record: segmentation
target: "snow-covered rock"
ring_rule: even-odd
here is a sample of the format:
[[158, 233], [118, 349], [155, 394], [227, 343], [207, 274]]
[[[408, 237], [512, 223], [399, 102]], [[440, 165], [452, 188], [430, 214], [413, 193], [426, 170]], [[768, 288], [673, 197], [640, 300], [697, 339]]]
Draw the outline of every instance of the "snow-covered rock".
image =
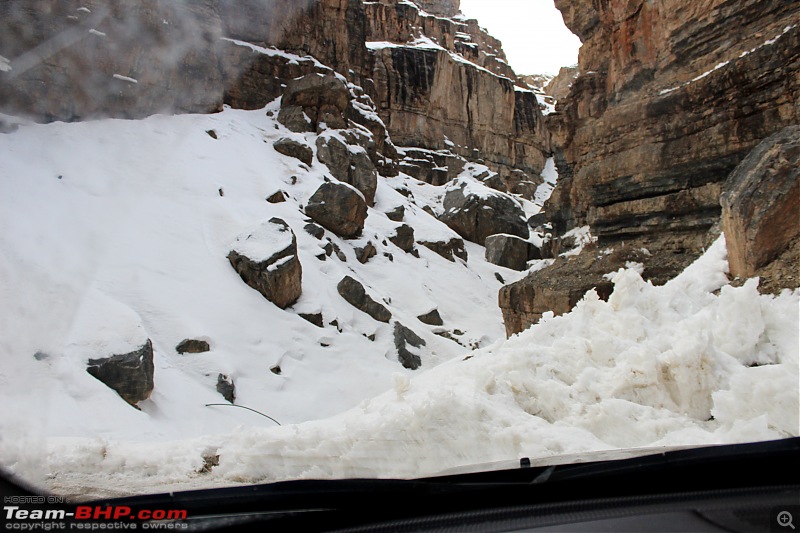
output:
[[282, 309], [294, 304], [302, 293], [302, 269], [298, 256], [295, 234], [284, 220], [274, 217], [252, 230], [238, 236], [228, 256], [228, 260], [244, 282]]
[[462, 176], [447, 186], [443, 204], [444, 211], [439, 218], [465, 239], [483, 245], [488, 236], [501, 233], [515, 235], [526, 239], [530, 235], [524, 211], [516, 199], [511, 196], [489, 188], [470, 177]]

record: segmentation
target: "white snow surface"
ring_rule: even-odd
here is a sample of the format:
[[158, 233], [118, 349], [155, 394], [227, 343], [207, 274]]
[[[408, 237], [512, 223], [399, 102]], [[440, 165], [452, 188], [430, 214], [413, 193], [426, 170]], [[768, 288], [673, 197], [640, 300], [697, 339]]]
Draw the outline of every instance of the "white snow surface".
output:
[[[636, 270], [622, 269], [613, 276], [615, 291], [605, 303], [592, 290], [567, 316], [549, 317], [525, 332], [412, 377], [396, 373], [392, 390], [328, 419], [281, 427], [242, 426], [228, 433], [172, 442], [136, 443], [121, 439], [50, 439], [45, 443], [50, 488], [65, 492], [88, 487], [102, 495], [122, 487], [131, 492], [213, 486], [292, 479], [360, 477], [416, 477], [466, 465], [527, 457], [536, 458], [618, 448], [716, 444], [781, 438], [798, 435], [798, 292], [786, 291], [778, 297], [758, 295], [756, 279], [737, 289], [727, 285], [724, 241], [720, 238], [704, 257], [667, 285], [657, 288], [642, 280]], [[220, 455], [220, 464], [209, 473], [201, 474], [202, 455]]]
[[[348, 242], [326, 233], [348, 258], [319, 261], [323, 243], [302, 230], [307, 221], [299, 210], [328, 173], [318, 161], [310, 168], [271, 149], [272, 141], [288, 134], [314, 148], [315, 134], [291, 134], [264, 113], [278, 110], [276, 101], [263, 111], [225, 110], [217, 115], [154, 116], [140, 121], [108, 120], [69, 124], [25, 124], [0, 139], [0, 397], [9, 408], [0, 415], [0, 464], [30, 481], [60, 494], [82, 497], [163, 491], [294, 479], [360, 477], [417, 477], [471, 464], [622, 448], [757, 441], [798, 435], [798, 290], [760, 296], [755, 279], [738, 288], [727, 285], [725, 247], [722, 237], [678, 278], [659, 288], [642, 281], [635, 264], [612, 275], [616, 290], [605, 303], [591, 290], [570, 314], [545, 316], [540, 323], [506, 341], [497, 304], [497, 271], [512, 281], [522, 275], [484, 262], [482, 247], [467, 242], [469, 263], [447, 261], [419, 245], [419, 260], [382, 241], [398, 226], [382, 213], [402, 204], [419, 240], [456, 235], [420, 207], [441, 198], [444, 190], [406, 177], [382, 178], [362, 238]], [[236, 239], [276, 215], [293, 227], [303, 268], [303, 297], [288, 311], [277, 308], [243, 283], [225, 258]], [[87, 359], [134, 350], [148, 338], [153, 341], [156, 369], [154, 394], [136, 410], [85, 371]], [[402, 369], [393, 353], [391, 325], [378, 323], [340, 299], [334, 286], [345, 274], [357, 277], [373, 297], [382, 298], [397, 319], [424, 338], [422, 370]], [[281, 426], [246, 410], [204, 406], [222, 401], [214, 389], [219, 372], [234, 378], [238, 404], [261, 410], [281, 422]], [[210, 353], [178, 355], [173, 348], [185, 337], [210, 341]], [[446, 328], [425, 326], [414, 318], [437, 306]], [[374, 242], [380, 253], [362, 266], [352, 248]], [[433, 333], [461, 329], [460, 343], [480, 346], [475, 352]], [[296, 314], [322, 312], [326, 326], [319, 329]], [[289, 201], [272, 205], [264, 200], [278, 189], [288, 192]], [[204, 456], [217, 456], [220, 464], [203, 474]], [[394, 189], [409, 189], [417, 205]], [[335, 318], [342, 332], [327, 324]]]
[[[392, 387], [392, 374], [413, 374], [397, 362], [391, 324], [378, 323], [343, 300], [335, 286], [346, 274], [360, 280], [372, 296], [383, 300], [395, 318], [427, 341], [422, 356], [423, 370], [462, 354], [471, 346], [485, 346], [503, 337], [502, 316], [495, 303], [500, 285], [495, 272], [510, 280], [518, 273], [485, 262], [482, 247], [467, 243], [470, 261], [453, 263], [418, 245], [419, 259], [404, 253], [386, 238], [400, 227], [383, 213], [402, 204], [419, 240], [448, 240], [457, 235], [392, 187], [411, 187], [423, 198], [429, 185], [405, 176], [379, 180], [375, 208], [370, 210], [362, 237], [346, 241], [328, 232], [322, 241], [304, 231], [307, 219], [299, 209], [331, 173], [317, 160], [310, 168], [273, 150], [272, 141], [288, 135], [315, 148], [316, 134], [292, 134], [265, 113], [277, 115], [278, 101], [259, 111], [226, 110], [216, 115], [154, 116], [144, 120], [108, 120], [40, 125], [17, 119], [14, 133], [0, 134], [0, 352], [0, 399], [19, 407], [0, 414], [0, 464], [16, 469], [42, 464], [45, 443], [51, 438], [125, 439], [155, 442], [228, 431], [240, 425], [274, 425], [269, 420], [242, 409], [204, 407], [222, 400], [215, 389], [218, 373], [234, 379], [238, 404], [263, 411], [286, 425], [333, 416]], [[251, 235], [273, 216], [285, 220], [295, 233], [303, 275], [303, 295], [291, 309], [281, 310], [243, 283], [226, 258], [238, 237]], [[151, 397], [132, 410], [118, 395], [86, 372], [86, 360], [133, 351], [150, 339], [154, 346], [155, 388]], [[207, 353], [178, 355], [174, 347], [184, 339], [208, 340], [212, 349]], [[252, 255], [268, 254], [284, 242], [261, 234]], [[372, 241], [379, 253], [363, 266], [356, 260], [354, 249]], [[446, 323], [442, 328], [422, 324], [416, 317], [436, 307]], [[320, 261], [328, 238], [342, 250], [348, 262], [342, 262], [334, 255]], [[318, 329], [297, 314], [322, 313], [326, 326]], [[287, 202], [272, 205], [264, 200], [280, 189], [289, 195]], [[456, 341], [434, 334], [448, 331]], [[280, 376], [270, 370], [280, 365]]]
[[544, 182], [538, 186], [534, 196], [534, 203], [541, 208], [550, 197], [558, 181], [558, 173], [553, 156], [548, 158], [545, 163], [545, 166], [540, 175]]

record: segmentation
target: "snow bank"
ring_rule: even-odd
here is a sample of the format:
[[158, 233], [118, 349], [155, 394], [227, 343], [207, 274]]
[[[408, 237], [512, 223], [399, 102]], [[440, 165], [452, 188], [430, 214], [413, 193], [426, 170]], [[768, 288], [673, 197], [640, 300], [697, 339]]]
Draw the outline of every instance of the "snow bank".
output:
[[[120, 441], [52, 440], [48, 443], [49, 465], [56, 480], [50, 486], [66, 493], [87, 488], [101, 492], [119, 483], [135, 491], [163, 490], [162, 483], [181, 488], [306, 478], [373, 477], [417, 477], [465, 465], [527, 457], [536, 458], [617, 448], [714, 444], [773, 439], [798, 435], [798, 291], [786, 291], [778, 297], [758, 294], [755, 279], [738, 288], [727, 286], [724, 239], [720, 238], [700, 260], [667, 285], [655, 288], [630, 268], [614, 274], [615, 291], [605, 303], [592, 290], [571, 313], [558, 317], [545, 315], [541, 323], [515, 336], [411, 378], [396, 376], [392, 390], [333, 418], [268, 429], [242, 427], [228, 434], [174, 443], [135, 445]], [[200, 474], [201, 450], [213, 450], [221, 460], [211, 473]]]

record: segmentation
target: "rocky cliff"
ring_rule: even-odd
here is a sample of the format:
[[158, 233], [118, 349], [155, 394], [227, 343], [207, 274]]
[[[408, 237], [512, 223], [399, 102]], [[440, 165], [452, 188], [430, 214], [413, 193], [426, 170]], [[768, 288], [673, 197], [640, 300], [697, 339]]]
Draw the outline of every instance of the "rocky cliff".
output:
[[[661, 252], [673, 253], [668, 278], [676, 274], [708, 244], [720, 219], [720, 194], [727, 177], [759, 142], [786, 126], [800, 123], [800, 12], [796, 3], [778, 0], [580, 1], [556, 0], [567, 25], [583, 42], [579, 60], [579, 74], [553, 114], [546, 116], [560, 176], [559, 184], [546, 207], [546, 219], [552, 223], [555, 240], [573, 227], [589, 226], [602, 247], [633, 246], [655, 252], [643, 261], [646, 266], [662, 261]], [[500, 297], [509, 334], [525, 328], [554, 306], [554, 300], [531, 296], [549, 290], [550, 277], [558, 275], [561, 286], [588, 288], [603, 283], [599, 274], [591, 276], [583, 268], [566, 269], [558, 265], [569, 260], [559, 257], [557, 264], [502, 290]]]
[[561, 231], [588, 223], [603, 243], [640, 237], [675, 236], [676, 246], [698, 249], [704, 233], [718, 220], [720, 183], [758, 142], [783, 127], [800, 121], [800, 13], [794, 3], [781, 1], [720, 0], [682, 3], [640, 0], [632, 2], [556, 2], [570, 28], [581, 37], [580, 74], [556, 115], [549, 116], [571, 182], [564, 183], [559, 204], [552, 203], [549, 211]]
[[458, 0], [363, 2], [359, 0], [214, 0], [180, 3], [157, 0], [110, 4], [94, 0], [41, 2], [9, 1], [0, 6], [0, 55], [8, 60], [0, 75], [0, 105], [5, 112], [28, 114], [39, 120], [78, 120], [99, 116], [136, 118], [163, 111], [212, 113], [223, 105], [256, 110], [281, 95], [288, 81], [309, 73], [338, 71], [376, 103], [378, 113], [396, 144], [447, 152], [458, 169], [468, 160], [478, 160], [501, 174], [508, 188], [531, 192], [551, 147], [534, 94], [515, 88], [517, 77], [506, 62], [499, 42], [480, 29], [477, 22], [460, 16]]
[[[509, 189], [519, 190], [519, 183], [537, 179], [549, 150], [549, 137], [544, 127], [535, 93], [517, 87], [516, 75], [506, 62], [499, 42], [484, 32], [475, 21], [458, 16], [447, 18], [431, 15], [411, 3], [386, 1], [365, 4], [369, 26], [367, 33], [371, 74], [378, 109], [394, 141], [401, 145], [448, 151], [468, 160], [479, 159], [501, 175]], [[523, 171], [524, 175], [513, 176], [513, 170]]]
[[561, 67], [558, 74], [554, 77], [552, 77], [544, 87], [545, 93], [556, 100], [560, 100], [564, 98], [568, 95], [573, 82], [579, 73], [578, 70], [577, 65], [573, 66], [569, 66]]

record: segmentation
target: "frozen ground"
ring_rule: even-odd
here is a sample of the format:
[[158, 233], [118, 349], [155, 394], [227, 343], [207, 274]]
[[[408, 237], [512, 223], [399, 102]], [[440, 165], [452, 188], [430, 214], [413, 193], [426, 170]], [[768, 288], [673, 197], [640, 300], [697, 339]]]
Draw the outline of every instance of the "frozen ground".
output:
[[[721, 239], [679, 278], [662, 287], [651, 287], [632, 268], [614, 274], [616, 289], [607, 303], [590, 293], [570, 315], [550, 318], [506, 342], [497, 303], [497, 273], [510, 282], [522, 275], [484, 262], [482, 247], [467, 243], [469, 262], [449, 262], [420, 246], [417, 259], [387, 244], [364, 266], [355, 260], [352, 248], [369, 240], [378, 243], [397, 226], [382, 213], [402, 204], [419, 240], [455, 235], [419, 207], [440, 197], [444, 191], [402, 176], [380, 181], [374, 209], [370, 209], [364, 236], [354, 243], [332, 237], [348, 258], [318, 261], [322, 243], [302, 230], [306, 220], [299, 209], [322, 181], [326, 169], [317, 161], [309, 168], [272, 150], [272, 140], [289, 135], [314, 146], [314, 136], [288, 133], [263, 111], [230, 111], [208, 116], [156, 116], [140, 121], [108, 120], [73, 124], [27, 125], [0, 137], [0, 395], [6, 407], [0, 417], [0, 465], [59, 493], [84, 496], [158, 491], [301, 478], [420, 476], [475, 463], [621, 448], [751, 441], [798, 435], [798, 290], [775, 297], [758, 295], [755, 279], [739, 289], [726, 285], [724, 243]], [[244, 284], [225, 259], [237, 236], [274, 216], [284, 218], [296, 233], [303, 272], [303, 296], [291, 309], [282, 312]], [[86, 359], [134, 349], [148, 337], [154, 341], [156, 371], [154, 395], [136, 411], [85, 371]], [[390, 326], [377, 323], [342, 300], [334, 286], [345, 275], [356, 275], [403, 322], [426, 340], [421, 371], [403, 370], [394, 356]], [[243, 409], [204, 407], [222, 400], [213, 388], [218, 372], [235, 378], [238, 403], [273, 415], [283, 426]], [[437, 306], [457, 344], [414, 318]], [[178, 355], [174, 348], [184, 337], [208, 340], [212, 349], [206, 354]], [[322, 312], [327, 327], [319, 329], [296, 314]], [[281, 188], [290, 200], [276, 205], [264, 200]], [[394, 188], [411, 188], [418, 206]], [[203, 462], [218, 455], [220, 463], [207, 472]]]

